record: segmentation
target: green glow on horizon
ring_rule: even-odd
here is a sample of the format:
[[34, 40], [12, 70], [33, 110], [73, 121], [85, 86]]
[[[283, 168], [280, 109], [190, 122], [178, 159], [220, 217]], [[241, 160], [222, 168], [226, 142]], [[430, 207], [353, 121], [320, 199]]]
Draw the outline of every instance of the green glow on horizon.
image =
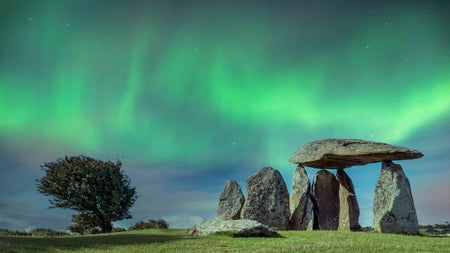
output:
[[[43, 7], [28, 24], [11, 18], [7, 31], [11, 33], [7, 39], [2, 39], [9, 48], [18, 54], [22, 51], [27, 52], [25, 70], [20, 62], [9, 66], [5, 60], [0, 62], [0, 135], [38, 135], [44, 140], [66, 142], [92, 152], [114, 147], [115, 152], [126, 155], [139, 153], [147, 160], [167, 160], [176, 159], [187, 161], [220, 157], [235, 134], [241, 136], [251, 135], [255, 128], [266, 136], [249, 136], [247, 146], [262, 137], [264, 145], [258, 149], [259, 156], [282, 160], [287, 141], [294, 141], [280, 135], [284, 128], [299, 128], [294, 137], [301, 136], [303, 132], [320, 135], [325, 132], [342, 137], [365, 138], [371, 134], [378, 140], [395, 144], [406, 140], [418, 131], [444, 119], [450, 113], [450, 81], [448, 60], [438, 54], [448, 48], [440, 34], [444, 29], [430, 16], [426, 16], [418, 23], [413, 20], [420, 10], [411, 10], [390, 18], [389, 25], [385, 25], [384, 16], [374, 17], [352, 28], [352, 34], [337, 38], [328, 45], [322, 41], [316, 45], [306, 39], [296, 39], [293, 35], [282, 39], [283, 29], [257, 14], [251, 17], [238, 16], [230, 21], [224, 13], [205, 22], [206, 17], [195, 17], [195, 11], [179, 24], [166, 30], [166, 20], [161, 17], [133, 17], [128, 26], [116, 21], [109, 27], [104, 21], [106, 17], [99, 17], [98, 24], [92, 20], [69, 23], [63, 14], [71, 11], [55, 4], [56, 12], [49, 12], [50, 7]], [[422, 35], [416, 41], [409, 38], [411, 34]], [[302, 57], [290, 56], [291, 51]], [[15, 30], [23, 31], [23, 38]]]

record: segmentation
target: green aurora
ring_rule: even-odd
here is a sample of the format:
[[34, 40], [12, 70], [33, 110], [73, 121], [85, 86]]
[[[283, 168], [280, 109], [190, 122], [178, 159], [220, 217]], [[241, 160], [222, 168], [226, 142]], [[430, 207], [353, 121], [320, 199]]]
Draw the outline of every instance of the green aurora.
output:
[[[7, 15], [6, 32], [2, 34], [3, 54], [1, 65], [0, 98], [1, 132], [5, 135], [13, 133], [19, 136], [37, 135], [44, 140], [69, 142], [91, 152], [113, 145], [125, 146], [130, 153], [140, 152], [149, 159], [161, 158], [174, 159], [187, 153], [210, 152], [222, 140], [221, 128], [237, 131], [253, 131], [262, 127], [266, 146], [273, 146], [276, 138], [269, 132], [274, 129], [294, 128], [312, 133], [331, 130], [339, 135], [366, 138], [374, 134], [379, 141], [399, 143], [448, 114], [450, 110], [450, 64], [448, 60], [448, 35], [441, 32], [447, 29], [439, 18], [412, 8], [387, 19], [385, 13], [375, 13], [364, 19], [354, 20], [350, 17], [332, 17], [310, 27], [293, 27], [281, 22], [281, 13], [266, 14], [255, 9], [247, 16], [236, 13], [237, 19], [228, 19], [232, 11], [231, 6], [217, 16], [203, 15], [204, 10], [178, 11], [180, 21], [176, 26], [166, 18], [169, 7], [161, 5], [154, 15], [137, 15], [131, 18], [106, 11], [97, 15], [84, 14], [86, 19], [76, 17], [82, 13], [63, 1], [57, 1], [21, 15]], [[261, 151], [263, 156], [279, 156], [283, 154], [268, 154], [270, 149]]]

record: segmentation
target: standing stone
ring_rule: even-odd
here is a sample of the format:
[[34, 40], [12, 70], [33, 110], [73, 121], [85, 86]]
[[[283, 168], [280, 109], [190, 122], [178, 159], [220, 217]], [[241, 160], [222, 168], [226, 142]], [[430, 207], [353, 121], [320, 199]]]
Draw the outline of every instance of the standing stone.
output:
[[312, 230], [312, 212], [313, 206], [311, 198], [310, 189], [310, 182], [306, 171], [303, 166], [299, 165], [295, 170], [293, 175], [292, 184], [292, 189], [290, 201], [290, 209], [291, 215], [290, 220], [290, 224], [289, 228], [295, 230]]
[[312, 198], [314, 205], [314, 221], [313, 228], [317, 230], [337, 230], [339, 222], [339, 183], [336, 178], [333, 174], [326, 170], [321, 170], [316, 173], [313, 181]]
[[390, 161], [383, 161], [382, 166], [381, 173], [375, 189], [373, 209], [374, 213], [374, 222], [375, 230], [384, 233], [395, 233], [418, 234], [419, 232], [418, 221], [410, 187], [410, 184], [408, 179], [404, 173], [401, 166]]
[[244, 203], [244, 196], [240, 187], [238, 183], [234, 180], [227, 180], [221, 192], [219, 199], [218, 207], [216, 211], [216, 219], [225, 220], [235, 220], [240, 219], [240, 215], [242, 207]]
[[287, 229], [288, 227], [290, 213], [289, 210], [289, 197], [286, 185], [280, 173], [272, 168], [268, 167], [264, 167], [259, 171], [248, 178], [246, 182], [247, 191], [245, 203], [241, 213], [241, 218], [246, 219], [255, 220], [276, 229]]
[[353, 231], [360, 231], [361, 227], [359, 224], [359, 216], [360, 212], [358, 204], [355, 193], [354, 187], [351, 179], [343, 169], [338, 169], [336, 175], [336, 177], [339, 183], [339, 198], [340, 202], [339, 209], [340, 209], [339, 216], [339, 221], [338, 230]]

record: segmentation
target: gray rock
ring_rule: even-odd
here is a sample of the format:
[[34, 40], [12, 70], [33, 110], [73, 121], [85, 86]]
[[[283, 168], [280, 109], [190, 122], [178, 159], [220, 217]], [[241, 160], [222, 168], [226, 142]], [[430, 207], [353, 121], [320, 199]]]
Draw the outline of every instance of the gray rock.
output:
[[368, 163], [379, 162], [386, 160], [394, 160], [415, 159], [424, 156], [421, 152], [403, 147], [395, 146], [384, 143], [353, 139], [326, 139], [308, 143], [299, 148], [290, 159], [290, 163], [299, 164], [316, 168], [340, 169], [350, 167], [356, 165], [363, 165]]
[[245, 200], [241, 188], [238, 183], [234, 180], [227, 180], [221, 192], [215, 218], [225, 220], [233, 220], [240, 219], [240, 214]]
[[248, 178], [246, 184], [247, 190], [245, 203], [241, 213], [241, 218], [246, 219], [255, 220], [276, 229], [287, 229], [290, 215], [289, 206], [289, 197], [286, 185], [281, 175], [278, 171], [269, 167], [265, 167]]
[[394, 233], [417, 234], [419, 233], [419, 229], [417, 216], [414, 204], [409, 181], [403, 171], [401, 166], [390, 161], [383, 161], [382, 166], [381, 173], [376, 186], [375, 190], [373, 207], [374, 215], [374, 225], [375, 230], [384, 233]]
[[306, 171], [303, 166], [299, 165], [295, 170], [293, 175], [292, 184], [292, 190], [290, 200], [290, 212], [291, 212], [289, 229], [296, 230], [312, 230], [312, 214], [313, 204], [311, 199], [310, 188], [310, 182]]
[[312, 198], [314, 205], [313, 212], [314, 210], [314, 223], [313, 228], [316, 230], [337, 230], [339, 222], [339, 183], [336, 178], [333, 174], [326, 170], [319, 170], [315, 175], [313, 183]]
[[204, 236], [216, 234], [225, 234], [230, 235], [236, 237], [279, 237], [279, 234], [273, 229], [259, 222], [252, 220], [211, 220], [202, 222], [194, 226], [188, 233], [188, 235], [195, 236]]
[[340, 202], [339, 209], [339, 221], [338, 230], [351, 231], [360, 231], [361, 227], [359, 224], [359, 218], [360, 212], [353, 184], [351, 179], [344, 170], [338, 169], [336, 174], [336, 178], [339, 183], [339, 198]]

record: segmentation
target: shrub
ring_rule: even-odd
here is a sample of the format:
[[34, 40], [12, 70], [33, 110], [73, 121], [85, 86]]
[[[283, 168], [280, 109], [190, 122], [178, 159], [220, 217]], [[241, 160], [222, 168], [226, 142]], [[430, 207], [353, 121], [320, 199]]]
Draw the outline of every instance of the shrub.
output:
[[374, 230], [374, 228], [369, 226], [367, 227], [362, 227], [361, 230], [363, 232], [373, 232]]
[[0, 236], [31, 236], [31, 233], [29, 233], [22, 231], [15, 230], [15, 231], [7, 229], [0, 229]]
[[441, 230], [440, 233], [440, 234], [447, 235], [445, 234], [450, 234], [450, 229], [449, 228], [445, 228]]
[[68, 233], [64, 232], [57, 231], [52, 229], [42, 228], [38, 228], [30, 232], [33, 237], [55, 237], [69, 235]]
[[125, 228], [117, 227], [113, 227], [112, 233], [113, 232], [123, 232], [127, 230]]
[[128, 230], [134, 230], [153, 229], [168, 229], [169, 227], [168, 223], [164, 220], [161, 219], [157, 220], [148, 220], [147, 222], [143, 222], [143, 221], [138, 222], [129, 228]]

